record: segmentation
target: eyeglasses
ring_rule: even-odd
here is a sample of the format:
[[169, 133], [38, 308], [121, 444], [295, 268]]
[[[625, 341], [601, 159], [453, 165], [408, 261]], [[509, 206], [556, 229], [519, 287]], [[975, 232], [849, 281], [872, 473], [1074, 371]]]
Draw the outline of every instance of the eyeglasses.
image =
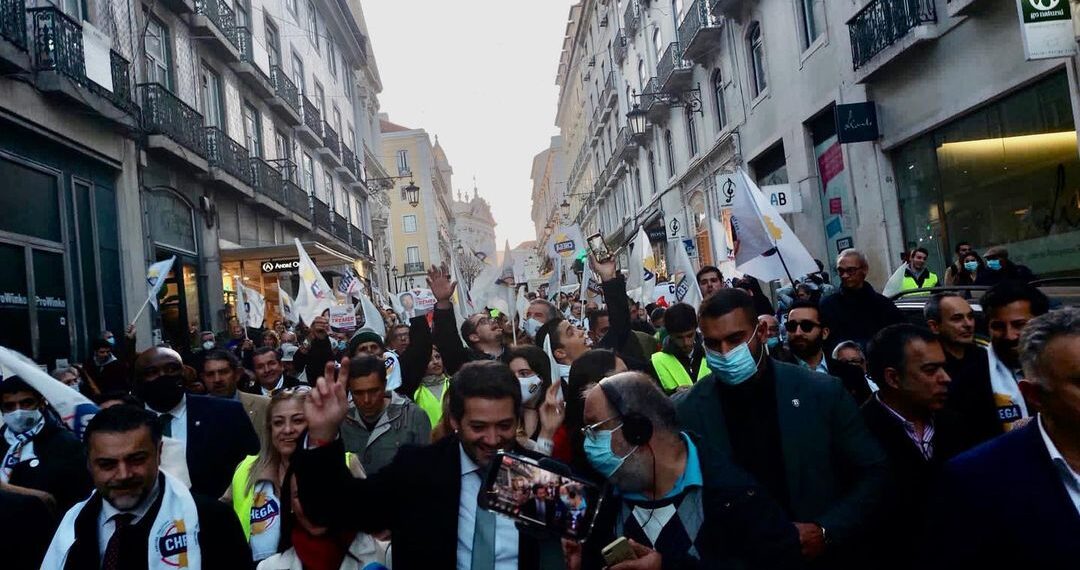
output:
[[[616, 415], [608, 418], [599, 422], [582, 427], [581, 431], [583, 435], [591, 440], [596, 439], [600, 431], [606, 431], [597, 429], [602, 425], [608, 422], [620, 418]], [[622, 428], [623, 424], [621, 422], [619, 425], [611, 430], [609, 431], [615, 431]]]
[[838, 274], [842, 276], [849, 274], [854, 274], [862, 268], [860, 267], [837, 267], [836, 270]]
[[852, 365], [857, 367], [861, 367], [864, 365], [865, 361], [859, 358], [842, 360], [838, 361], [845, 364]]
[[820, 323], [808, 320], [798, 321], [788, 320], [784, 325], [786, 330], [790, 333], [794, 333], [799, 327], [805, 333], [810, 333], [816, 328], [821, 326]]
[[310, 392], [314, 389], [310, 386], [306, 385], [301, 385], [293, 387], [280, 389], [277, 393], [289, 395], [296, 394], [302, 395]]

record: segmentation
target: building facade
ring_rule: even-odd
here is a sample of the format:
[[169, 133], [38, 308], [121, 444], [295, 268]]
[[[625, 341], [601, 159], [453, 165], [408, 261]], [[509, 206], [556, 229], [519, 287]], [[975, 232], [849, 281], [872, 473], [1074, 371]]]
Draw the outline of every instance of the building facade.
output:
[[496, 222], [492, 215], [489, 203], [478, 194], [478, 189], [474, 187], [471, 199], [459, 192], [458, 198], [452, 203], [453, 219], [453, 236], [462, 246], [464, 251], [469, 252], [478, 257], [483, 261], [489, 258], [494, 259], [497, 248], [495, 237], [495, 230]]
[[531, 173], [532, 187], [532, 204], [531, 217], [533, 221], [538, 244], [542, 246], [546, 244], [557, 224], [561, 222], [563, 214], [561, 204], [566, 199], [565, 192], [566, 185], [564, 159], [563, 138], [559, 135], [551, 137], [548, 148], [542, 151], [533, 158]]
[[[1061, 274], [1080, 266], [1072, 221], [1080, 218], [1075, 188], [1077, 83], [1075, 58], [1026, 62], [1016, 7], [1010, 2], [926, 0], [875, 0], [847, 3], [818, 0], [585, 0], [571, 8], [557, 80], [561, 90], [556, 118], [561, 133], [570, 216], [588, 233], [601, 230], [615, 247], [630, 239], [637, 226], [645, 225], [661, 258], [677, 243], [687, 243], [701, 263], [711, 263], [707, 218], [724, 216], [716, 176], [742, 166], [759, 184], [783, 191], [782, 213], [813, 255], [828, 266], [840, 250], [855, 246], [869, 254], [872, 280], [881, 284], [899, 262], [899, 252], [922, 245], [931, 250], [931, 266], [942, 272], [956, 243], [969, 240], [980, 250], [1005, 244], [1017, 259], [1044, 275]], [[850, 121], [838, 121], [838, 105], [872, 103], [877, 113], [878, 139], [841, 145], [838, 129], [852, 128]], [[648, 113], [646, 132], [633, 132], [626, 117], [635, 105]], [[547, 223], [533, 202], [538, 236]]]
[[[384, 113], [381, 120], [382, 140], [381, 164], [392, 186], [389, 192], [389, 266], [384, 268], [393, 283], [392, 292], [423, 285], [427, 269], [432, 265], [449, 264], [454, 247], [453, 228], [452, 168], [437, 138], [433, 144], [426, 130], [406, 127], [392, 123]], [[411, 184], [419, 189], [416, 203], [412, 203], [406, 190]]]

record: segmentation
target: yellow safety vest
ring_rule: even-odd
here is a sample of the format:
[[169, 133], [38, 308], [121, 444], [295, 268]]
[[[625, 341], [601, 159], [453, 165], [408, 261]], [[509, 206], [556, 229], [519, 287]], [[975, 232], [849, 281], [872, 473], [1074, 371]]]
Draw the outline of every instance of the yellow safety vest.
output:
[[[901, 291], [933, 288], [938, 285], [938, 278], [936, 274], [932, 272], [928, 272], [928, 276], [925, 278], [921, 287], [917, 284], [914, 278], [906, 274], [903, 279], [901, 287]], [[913, 296], [928, 295], [928, 293], [920, 293]]]
[[413, 398], [414, 402], [423, 410], [428, 414], [433, 429], [437, 426], [442, 417], [443, 407], [443, 402], [448, 394], [450, 378], [444, 375], [442, 394], [442, 398], [436, 398], [432, 392], [422, 384], [418, 388], [415, 392]]
[[692, 380], [683, 364], [673, 355], [662, 351], [651, 354], [651, 361], [660, 380], [663, 390], [668, 393], [674, 392], [678, 387], [688, 387], [693, 385], [695, 381], [700, 380], [708, 376], [711, 372], [703, 358], [696, 379]]
[[[255, 499], [254, 486], [248, 486], [249, 474], [258, 458], [257, 454], [246, 457], [238, 466], [232, 478], [231, 486], [232, 504], [240, 522], [246, 539], [250, 540], [251, 530], [251, 510]], [[346, 451], [345, 457], [346, 467], [350, 464], [353, 454]]]

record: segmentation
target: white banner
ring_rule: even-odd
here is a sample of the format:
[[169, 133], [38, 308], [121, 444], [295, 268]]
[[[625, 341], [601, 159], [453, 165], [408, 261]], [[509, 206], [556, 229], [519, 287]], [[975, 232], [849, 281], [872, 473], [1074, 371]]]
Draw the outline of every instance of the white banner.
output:
[[298, 271], [300, 278], [300, 285], [294, 305], [298, 316], [305, 324], [310, 325], [314, 318], [329, 310], [333, 304], [334, 298], [333, 291], [298, 239], [293, 238], [298, 251], [299, 263]]
[[1017, 5], [1025, 51], [1026, 60], [1053, 59], [1071, 57], [1077, 53], [1076, 37], [1073, 29], [1071, 9], [1069, 0], [1017, 0]]
[[570, 261], [566, 264], [569, 265], [578, 253], [584, 250], [586, 246], [580, 227], [576, 225], [571, 226], [558, 226], [548, 242], [546, 249], [548, 256], [553, 259], [558, 258]]

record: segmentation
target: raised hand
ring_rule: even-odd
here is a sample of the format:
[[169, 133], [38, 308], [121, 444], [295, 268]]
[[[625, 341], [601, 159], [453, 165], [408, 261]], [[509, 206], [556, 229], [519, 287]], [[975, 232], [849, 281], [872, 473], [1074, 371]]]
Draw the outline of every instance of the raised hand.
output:
[[427, 281], [428, 287], [436, 299], [438, 308], [448, 308], [456, 288], [456, 282], [451, 280], [449, 270], [445, 263], [441, 267], [431, 266], [427, 273]]
[[319, 378], [304, 402], [304, 410], [308, 425], [309, 446], [319, 446], [335, 439], [348, 410], [348, 404], [345, 390], [348, 380], [349, 358], [342, 358], [339, 368], [333, 360], [326, 364], [324, 375]]
[[541, 427], [539, 438], [553, 439], [555, 433], [563, 423], [565, 416], [565, 404], [559, 396], [560, 381], [553, 382], [545, 394], [544, 401], [539, 408], [539, 416]]
[[595, 274], [599, 276], [602, 282], [606, 282], [614, 279], [617, 274], [617, 268], [616, 261], [614, 256], [606, 262], [599, 262], [591, 255], [589, 256], [590, 266]]

